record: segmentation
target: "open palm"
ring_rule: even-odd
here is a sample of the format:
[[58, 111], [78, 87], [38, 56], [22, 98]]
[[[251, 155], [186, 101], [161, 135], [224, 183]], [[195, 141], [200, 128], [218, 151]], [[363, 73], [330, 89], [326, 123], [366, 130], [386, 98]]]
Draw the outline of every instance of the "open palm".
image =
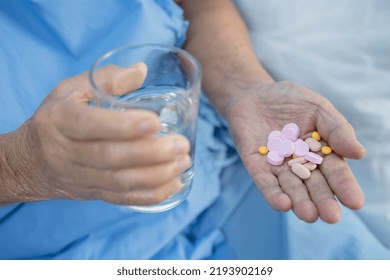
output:
[[[246, 91], [242, 94], [237, 94], [236, 98], [230, 102], [227, 118], [229, 123], [229, 128], [244, 164], [265, 198], [272, 208], [282, 211], [288, 211], [292, 209], [299, 218], [308, 222], [314, 222], [319, 217], [326, 222], [335, 223], [340, 219], [341, 210], [337, 200], [347, 207], [354, 209], [360, 209], [364, 202], [364, 196], [344, 157], [356, 159], [362, 158], [365, 154], [365, 149], [357, 142], [353, 128], [337, 110], [323, 97], [303, 87], [287, 82], [280, 82], [261, 85]], [[299, 126], [301, 131], [300, 138], [306, 139], [312, 131], [317, 130], [325, 141], [331, 146], [334, 152], [324, 158], [323, 163], [313, 171], [310, 178], [306, 180], [302, 180], [292, 172], [286, 161], [281, 166], [272, 166], [267, 161], [266, 156], [261, 156], [258, 152], [258, 147], [267, 143], [267, 135], [274, 130], [280, 130], [285, 124], [294, 122]]]

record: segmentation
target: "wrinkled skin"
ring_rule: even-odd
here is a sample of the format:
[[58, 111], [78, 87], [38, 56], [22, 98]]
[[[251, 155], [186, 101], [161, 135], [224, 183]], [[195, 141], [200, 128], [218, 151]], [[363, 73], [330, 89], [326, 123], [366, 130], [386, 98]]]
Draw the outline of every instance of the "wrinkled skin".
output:
[[[93, 97], [93, 93], [88, 81], [87, 72], [61, 82], [45, 99], [32, 118], [14, 132], [6, 136], [7, 163], [18, 181], [17, 188], [6, 192], [6, 203], [55, 199], [102, 200], [116, 204], [139, 205], [147, 205], [160, 202], [181, 189], [180, 181], [175, 177], [187, 168], [191, 161], [189, 154], [190, 144], [185, 137], [178, 135], [169, 135], [158, 137], [152, 136], [160, 130], [160, 120], [154, 113], [142, 110], [130, 110], [122, 112], [87, 106]], [[138, 88], [144, 81], [147, 71], [146, 66], [141, 63], [129, 68], [121, 68], [113, 66], [106, 67], [99, 71], [105, 90], [115, 95]]]
[[[359, 159], [365, 155], [365, 150], [356, 139], [353, 128], [345, 119], [326, 99], [304, 87], [288, 82], [277, 82], [275, 83], [264, 83], [256, 85], [241, 85], [242, 90], [237, 92], [229, 101], [226, 112], [230, 130], [244, 164], [270, 206], [276, 210], [285, 211], [292, 209], [299, 218], [307, 222], [313, 222], [320, 218], [326, 222], [334, 223], [340, 220], [341, 210], [337, 200], [351, 209], [360, 209], [364, 202], [364, 195], [346, 162], [343, 157]], [[318, 130], [323, 140], [331, 146], [334, 152], [324, 158], [323, 163], [313, 172], [308, 180], [302, 180], [293, 173], [286, 160], [282, 166], [273, 166], [267, 163], [266, 156], [261, 156], [258, 152], [258, 147], [267, 143], [267, 135], [274, 130], [281, 130], [285, 123], [295, 122], [301, 129], [300, 137], [305, 139], [310, 136], [311, 131]]]

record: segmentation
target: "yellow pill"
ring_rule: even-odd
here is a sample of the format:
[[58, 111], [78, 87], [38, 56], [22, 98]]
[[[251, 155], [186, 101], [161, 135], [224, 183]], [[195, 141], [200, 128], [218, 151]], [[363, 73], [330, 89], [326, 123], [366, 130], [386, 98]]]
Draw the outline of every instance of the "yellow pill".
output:
[[269, 151], [267, 147], [265, 146], [260, 146], [258, 150], [261, 155], [266, 155], [268, 152]]
[[318, 141], [322, 140], [321, 139], [321, 138], [320, 134], [316, 131], [312, 133], [311, 137]]
[[294, 153], [292, 156], [293, 160], [294, 159], [298, 158], [298, 155], [297, 157]]
[[332, 149], [328, 146], [325, 146], [321, 148], [321, 150], [322, 154], [327, 155], [331, 153], [332, 153]]

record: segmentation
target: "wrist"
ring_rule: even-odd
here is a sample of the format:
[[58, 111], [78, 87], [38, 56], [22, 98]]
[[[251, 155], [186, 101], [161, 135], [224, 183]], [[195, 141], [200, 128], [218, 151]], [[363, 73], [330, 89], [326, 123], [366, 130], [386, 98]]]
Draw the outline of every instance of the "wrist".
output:
[[249, 69], [248, 68], [242, 69], [236, 69], [221, 71], [220, 77], [221, 77], [217, 84], [210, 93], [206, 90], [206, 94], [212, 102], [221, 115], [228, 119], [228, 116], [232, 108], [237, 104], [239, 99], [246, 95], [251, 95], [255, 91], [259, 94], [263, 86], [275, 83], [271, 77], [263, 74], [261, 70], [255, 68]]
[[1, 178], [0, 187], [0, 205], [23, 202], [43, 200], [47, 199], [43, 193], [36, 191], [37, 180], [36, 179], [38, 174], [33, 174], [33, 170], [35, 163], [31, 161], [32, 149], [28, 146], [29, 138], [29, 120], [17, 130], [11, 133], [1, 136], [0, 145], [0, 174]]

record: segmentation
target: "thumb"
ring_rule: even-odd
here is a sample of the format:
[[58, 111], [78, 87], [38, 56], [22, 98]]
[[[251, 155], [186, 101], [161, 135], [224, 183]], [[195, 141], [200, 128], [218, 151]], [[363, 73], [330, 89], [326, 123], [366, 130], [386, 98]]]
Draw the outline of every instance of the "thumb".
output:
[[343, 157], [354, 159], [360, 159], [364, 157], [366, 153], [365, 149], [358, 141], [356, 137], [355, 132], [352, 126], [334, 107], [329, 101], [325, 100], [325, 105], [322, 106], [322, 110], [319, 110], [319, 114], [316, 125], [318, 130], [320, 134], [323, 138], [337, 154]]
[[[131, 67], [122, 67], [114, 65], [109, 65], [101, 68], [91, 74], [91, 82], [89, 78], [89, 72], [85, 72], [81, 74], [71, 77], [60, 82], [57, 86], [46, 99], [46, 101], [55, 99], [68, 98], [70, 93], [76, 92], [83, 93], [72, 97], [73, 100], [79, 95], [85, 102], [85, 99], [92, 100], [93, 98], [93, 90], [98, 90], [110, 95], [122, 95], [138, 89], [144, 81], [147, 75], [147, 66], [141, 62], [132, 65]], [[93, 83], [95, 88], [92, 88], [91, 83]]]
[[93, 90], [98, 90], [103, 91], [107, 94], [114, 95], [122, 95], [133, 91], [138, 89], [143, 83], [147, 75], [147, 67], [145, 63], [141, 62], [134, 64], [130, 68], [125, 67], [113, 66], [106, 66], [100, 69], [91, 76], [91, 83], [94, 83], [96, 87], [98, 87]]

